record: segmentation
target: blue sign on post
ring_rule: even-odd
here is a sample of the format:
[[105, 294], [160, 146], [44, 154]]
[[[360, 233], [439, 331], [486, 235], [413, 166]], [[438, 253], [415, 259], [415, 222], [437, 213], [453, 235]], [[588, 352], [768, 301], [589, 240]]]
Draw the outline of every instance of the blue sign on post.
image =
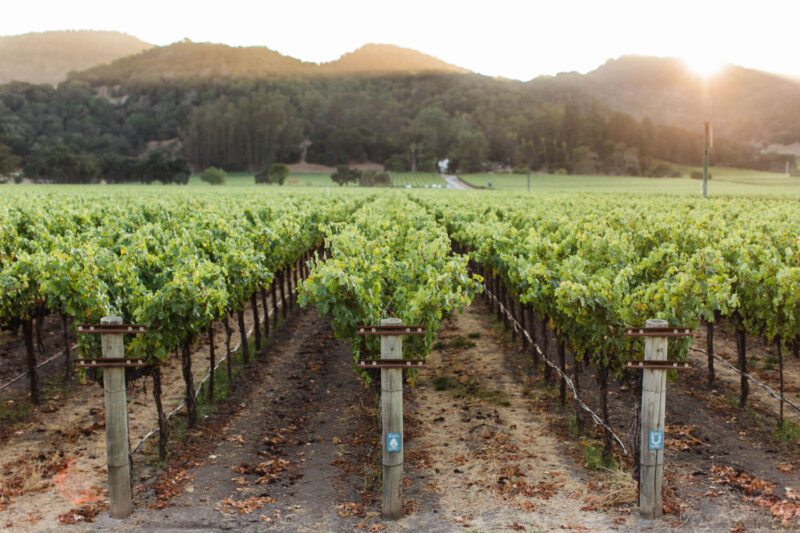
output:
[[386, 441], [386, 452], [400, 452], [402, 448], [402, 438], [400, 433], [391, 433], [387, 432]]
[[664, 430], [649, 430], [648, 450], [663, 450], [664, 440]]

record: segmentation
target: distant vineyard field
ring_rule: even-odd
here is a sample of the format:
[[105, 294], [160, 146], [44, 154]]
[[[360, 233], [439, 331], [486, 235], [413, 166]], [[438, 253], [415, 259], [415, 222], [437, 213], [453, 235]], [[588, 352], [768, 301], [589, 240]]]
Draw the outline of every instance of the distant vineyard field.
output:
[[[688, 178], [691, 171], [701, 170], [695, 167], [678, 167], [685, 177], [679, 178], [652, 178], [624, 176], [568, 175], [545, 174], [535, 173], [531, 174], [530, 185], [532, 191], [556, 191], [628, 193], [674, 194], [691, 196], [700, 194], [701, 181]], [[712, 179], [709, 185], [709, 194], [740, 195], [800, 195], [800, 178], [787, 176], [781, 173], [773, 173], [721, 167], [712, 167], [710, 171]], [[527, 190], [528, 183], [527, 174], [483, 174], [466, 174], [458, 176], [465, 182], [474, 187], [487, 188], [491, 180], [493, 189], [522, 191]]]
[[406, 173], [391, 173], [392, 184], [396, 187], [404, 187], [408, 185], [415, 187], [438, 186], [445, 187], [446, 183], [439, 174], [434, 173], [412, 172]]

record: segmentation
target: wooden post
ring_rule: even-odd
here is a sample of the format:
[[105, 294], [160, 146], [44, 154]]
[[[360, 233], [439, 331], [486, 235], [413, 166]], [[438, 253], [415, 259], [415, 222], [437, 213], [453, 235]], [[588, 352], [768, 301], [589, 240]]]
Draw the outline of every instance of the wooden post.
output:
[[[381, 441], [383, 448], [382, 464], [383, 486], [382, 516], [386, 519], [398, 519], [403, 517], [402, 491], [403, 469], [403, 425], [402, 368], [381, 368], [381, 410], [382, 432]], [[381, 335], [381, 359], [402, 359], [402, 336], [396, 335]], [[387, 438], [390, 433], [399, 435], [399, 451], [388, 451]], [[401, 325], [402, 321], [396, 318], [381, 319], [381, 325]]]
[[[663, 486], [663, 450], [665, 419], [665, 399], [666, 371], [662, 369], [643, 369], [641, 430], [640, 451], [641, 449], [639, 494], [640, 516], [646, 519], [655, 519], [663, 514], [662, 490]], [[645, 360], [667, 360], [667, 337], [645, 337]], [[669, 322], [659, 319], [651, 319], [646, 322], [646, 327], [667, 327]], [[660, 432], [653, 435], [651, 440], [651, 432]]]
[[[126, 518], [132, 514], [132, 502], [127, 411], [126, 400], [125, 368], [104, 368], [103, 379], [105, 394], [105, 406], [107, 462], [110, 502], [110, 517], [115, 518]], [[103, 333], [101, 337], [102, 358], [124, 358], [123, 337], [122, 333]], [[119, 325], [123, 323], [121, 317], [103, 317], [100, 324], [110, 324]]]

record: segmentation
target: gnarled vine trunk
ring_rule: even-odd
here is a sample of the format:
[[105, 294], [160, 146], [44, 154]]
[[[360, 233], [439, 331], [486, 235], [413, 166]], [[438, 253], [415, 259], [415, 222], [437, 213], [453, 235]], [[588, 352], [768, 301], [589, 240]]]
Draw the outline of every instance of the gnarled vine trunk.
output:
[[167, 457], [168, 426], [161, 398], [162, 394], [160, 366], [156, 366], [153, 370], [152, 374], [153, 378], [153, 395], [157, 411], [159, 433], [158, 444], [158, 453], [160, 461], [165, 461]]
[[33, 336], [33, 318], [27, 318], [22, 321], [23, 336], [26, 352], [26, 360], [29, 376], [31, 400], [34, 405], [39, 405], [40, 401], [39, 382], [39, 377], [37, 367]]
[[194, 393], [193, 380], [191, 364], [191, 359], [190, 340], [186, 339], [181, 348], [181, 357], [183, 376], [185, 384], [186, 401], [187, 409], [187, 423], [189, 427], [193, 427], [196, 423], [197, 419], [197, 412], [196, 401]]
[[245, 324], [244, 309], [237, 311], [237, 316], [239, 329], [241, 340], [240, 344], [243, 356], [243, 360], [244, 364], [248, 364], [250, 360], [250, 355], [247, 332]]

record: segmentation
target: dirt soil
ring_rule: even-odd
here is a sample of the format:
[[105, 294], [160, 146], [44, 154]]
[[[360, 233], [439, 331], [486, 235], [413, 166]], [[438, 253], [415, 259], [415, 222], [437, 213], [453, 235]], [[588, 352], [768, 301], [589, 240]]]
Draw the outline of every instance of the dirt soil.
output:
[[[264, 356], [253, 362], [227, 402], [223, 402], [172, 450], [170, 462], [162, 468], [140, 465], [135, 468], [135, 513], [127, 520], [112, 520], [101, 508], [85, 521], [79, 511], [93, 511], [75, 504], [56, 506], [52, 500], [67, 500], [52, 488], [27, 493], [0, 515], [0, 524], [17, 531], [390, 531], [612, 531], [757, 531], [799, 527], [793, 508], [800, 482], [800, 460], [796, 445], [777, 441], [748, 414], [733, 408], [722, 385], [713, 393], [706, 389], [704, 368], [681, 374], [678, 382], [668, 384], [665, 517], [654, 522], [638, 519], [629, 458], [616, 455], [624, 469], [613, 473], [586, 470], [585, 448], [602, 444], [591, 438], [576, 439], [567, 424], [573, 406], [559, 406], [557, 389], [545, 385], [540, 368], [527, 375], [529, 360], [480, 300], [448, 320], [416, 384], [405, 389], [405, 517], [392, 523], [381, 520], [376, 389], [360, 382], [353, 371], [349, 346], [333, 337], [329, 324], [312, 310], [295, 314], [284, 324]], [[102, 450], [85, 450], [50, 431], [40, 477], [66, 471], [78, 491], [94, 491], [101, 506], [105, 498]], [[609, 387], [612, 425], [626, 443], [633, 402], [629, 384], [614, 381]], [[588, 369], [583, 377], [583, 396], [596, 409], [597, 385]], [[71, 455], [87, 466], [86, 453], [95, 453], [100, 469], [73, 470]], [[61, 525], [56, 516], [72, 509], [75, 525]], [[102, 418], [102, 407], [91, 416]], [[13, 465], [11, 457], [0, 462]]]
[[[0, 445], [0, 527], [20, 532], [40, 530], [47, 525], [58, 524], [58, 516], [83, 505], [100, 505], [107, 500], [104, 404], [104, 391], [95, 381], [83, 384], [76, 384], [48, 395], [21, 423], [4, 428], [3, 441]], [[127, 399], [131, 449], [135, 448], [145, 435], [157, 427], [157, 416], [152, 395], [152, 380], [146, 379], [129, 384]], [[162, 366], [162, 402], [167, 413], [178, 406], [186, 394], [179, 357], [170, 357]], [[208, 370], [209, 351], [208, 337], [204, 335], [192, 349], [192, 369], [195, 386]], [[216, 323], [214, 336], [217, 360], [225, 354], [225, 329], [221, 323]], [[240, 342], [238, 327], [233, 319], [232, 349], [236, 350]], [[249, 332], [253, 326], [253, 315], [248, 305], [245, 314], [245, 325]], [[133, 458], [135, 467], [150, 458], [136, 453]], [[156, 437], [149, 440], [144, 450], [153, 450]], [[263, 323], [263, 310], [259, 304], [259, 317]], [[272, 309], [272, 300], [268, 297], [267, 304]], [[27, 377], [22, 381], [27, 389]]]
[[[707, 387], [705, 358], [690, 357], [693, 368], [679, 373], [676, 380], [667, 383], [665, 473], [668, 489], [665, 495], [665, 507], [672, 513], [661, 521], [659, 527], [717, 531], [740, 527], [750, 531], [800, 527], [794, 508], [800, 501], [795, 492], [800, 486], [800, 447], [797, 443], [780, 441], [772, 434], [776, 423], [777, 401], [765, 402], [752, 384], [750, 408], [738, 409], [738, 375], [716, 364], [718, 380], [714, 387]], [[628, 448], [632, 449], [631, 424], [634, 409], [638, 409], [632, 381], [609, 379], [609, 407], [611, 426]], [[599, 386], [594, 372], [586, 366], [581, 382], [581, 397], [596, 413], [600, 413]], [[566, 438], [572, 438], [565, 430], [563, 420], [575, 411], [570, 405], [566, 409], [558, 406], [558, 383], [554, 374], [550, 390], [553, 401], [543, 407], [562, 415], [552, 428]], [[730, 331], [715, 335], [717, 350], [735, 360], [735, 342]], [[752, 338], [748, 344], [749, 355], [756, 359], [769, 357], [770, 348]], [[546, 386], [541, 366], [534, 370], [534, 387]], [[786, 357], [787, 374], [796, 373], [797, 362]], [[704, 331], [697, 333], [694, 345], [705, 348], [705, 336]], [[572, 354], [567, 353], [567, 373], [572, 377], [574, 364]], [[631, 458], [618, 453], [616, 459], [632, 469]], [[551, 341], [549, 358], [556, 361], [555, 343]], [[599, 437], [602, 433], [589, 422], [594, 436]], [[528, 369], [529, 358], [522, 366]], [[578, 452], [575, 460], [583, 460]]]

